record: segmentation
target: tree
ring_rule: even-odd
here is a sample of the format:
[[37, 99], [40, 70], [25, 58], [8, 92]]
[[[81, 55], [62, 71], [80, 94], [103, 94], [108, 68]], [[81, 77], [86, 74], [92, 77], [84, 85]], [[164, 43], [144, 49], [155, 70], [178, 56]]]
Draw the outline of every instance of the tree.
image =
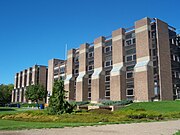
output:
[[38, 85], [40, 84], [36, 85], [32, 85], [28, 86], [25, 93], [25, 97], [29, 100], [33, 101], [31, 102], [36, 102], [38, 105], [39, 108], [39, 100], [43, 100], [46, 96], [47, 93], [43, 85]]
[[55, 81], [54, 83], [52, 96], [50, 97], [49, 102], [48, 113], [51, 114], [56, 114], [71, 113], [73, 110], [74, 106], [68, 103], [70, 102], [66, 101], [65, 97], [64, 82], [63, 80], [57, 80], [59, 81]]
[[0, 87], [0, 104], [4, 106], [6, 104], [11, 102], [11, 97], [12, 91], [14, 87], [14, 85], [12, 84], [7, 85], [1, 84]]

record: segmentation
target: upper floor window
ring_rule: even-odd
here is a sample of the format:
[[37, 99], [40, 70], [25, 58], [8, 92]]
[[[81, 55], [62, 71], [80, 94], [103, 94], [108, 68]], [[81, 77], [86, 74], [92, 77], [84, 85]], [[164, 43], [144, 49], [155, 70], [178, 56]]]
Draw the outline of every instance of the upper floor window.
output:
[[134, 94], [134, 90], [130, 88], [128, 88], [127, 91], [127, 96], [133, 96]]
[[137, 60], [136, 59], [136, 55], [135, 54], [133, 55], [126, 56], [126, 62], [133, 61]]
[[104, 52], [106, 53], [112, 51], [112, 46], [106, 46]]
[[110, 67], [112, 64], [112, 60], [107, 60], [109, 61], [105, 61], [105, 67]]
[[88, 67], [88, 71], [92, 71], [94, 68], [94, 66], [93, 65], [89, 65]]
[[133, 72], [127, 72], [126, 74], [126, 78], [129, 79], [129, 78], [133, 78]]
[[88, 54], [88, 58], [90, 58], [94, 57], [94, 53], [93, 52], [89, 52]]

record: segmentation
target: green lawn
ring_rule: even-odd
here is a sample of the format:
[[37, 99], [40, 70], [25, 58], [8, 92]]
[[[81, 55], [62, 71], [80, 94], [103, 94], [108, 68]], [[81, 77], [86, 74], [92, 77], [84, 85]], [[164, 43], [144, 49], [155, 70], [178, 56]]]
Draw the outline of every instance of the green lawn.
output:
[[162, 102], [150, 102], [138, 103], [134, 103], [114, 112], [111, 112], [107, 110], [99, 110], [89, 111], [75, 112], [71, 114], [55, 115], [48, 115], [46, 111], [47, 110], [30, 110], [23, 108], [22, 109], [12, 108], [12, 110], [5, 110], [8, 108], [0, 108], [0, 130], [15, 130], [20, 129], [43, 128], [60, 128], [70, 126], [70, 127], [81, 126], [86, 126], [103, 124], [122, 123], [140, 122], [145, 121], [153, 121], [166, 120], [176, 118], [180, 118], [180, 101], [164, 101]]
[[154, 111], [162, 113], [175, 112], [180, 112], [180, 101], [163, 101], [159, 102], [148, 102], [138, 103], [134, 103], [122, 109], [122, 110], [137, 109], [144, 109], [148, 111]]
[[56, 128], [71, 127], [86, 126], [101, 125], [106, 123], [67, 123], [51, 122], [26, 122], [20, 121], [4, 120], [0, 120], [0, 130], [15, 130], [30, 129], [34, 129], [49, 128]]

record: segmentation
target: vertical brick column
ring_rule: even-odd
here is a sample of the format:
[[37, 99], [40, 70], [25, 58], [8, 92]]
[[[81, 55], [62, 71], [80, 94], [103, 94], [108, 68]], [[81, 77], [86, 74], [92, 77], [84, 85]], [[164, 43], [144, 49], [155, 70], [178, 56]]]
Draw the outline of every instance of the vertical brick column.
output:
[[173, 100], [173, 94], [172, 81], [171, 64], [170, 48], [169, 39], [168, 24], [158, 19], [156, 19], [156, 23], [157, 37], [157, 41], [158, 59], [159, 77], [160, 95], [160, 99], [163, 100]]
[[136, 44], [136, 50], [137, 64], [135, 65], [134, 72], [134, 87], [135, 101], [151, 101], [151, 100], [154, 95], [154, 91], [153, 72], [153, 64], [150, 55], [151, 40], [150, 29], [151, 29], [150, 24], [150, 20], [149, 18], [145, 18], [141, 20], [140, 20], [135, 23]]
[[115, 31], [113, 31], [112, 36], [112, 53], [113, 69], [111, 71], [110, 88], [110, 99], [115, 101], [119, 100], [123, 100], [126, 99], [126, 73], [123, 58], [125, 54], [124, 45], [125, 33], [125, 29], [122, 29], [122, 28]]
[[89, 46], [88, 44], [83, 44], [80, 46], [79, 55], [79, 76], [77, 78], [76, 83], [77, 81], [76, 86], [76, 101], [84, 101], [88, 100], [88, 81], [87, 66], [87, 62], [88, 58], [87, 57], [87, 53]]
[[30, 73], [31, 75], [30, 71], [31, 73], [30, 67], [27, 71], [27, 79], [26, 86], [29, 86], [31, 84]]
[[47, 81], [47, 67], [45, 66], [40, 66], [39, 69], [39, 82], [38, 83], [44, 86], [45, 90], [47, 89], [47, 85], [46, 87]]
[[18, 88], [22, 87], [20, 86], [21, 82], [21, 73], [22, 72], [18, 73], [18, 83], [17, 88]]
[[19, 102], [23, 102], [23, 89], [21, 87], [19, 90]]
[[15, 92], [15, 102], [16, 102], [20, 101], [18, 99], [18, 89], [16, 89]]
[[103, 64], [104, 60], [103, 47], [105, 42], [105, 38], [104, 37], [100, 37], [96, 39], [95, 38], [94, 45], [94, 73], [92, 75], [91, 92], [91, 102], [98, 102], [100, 100], [105, 98], [105, 75], [104, 66]]
[[38, 66], [36, 64], [34, 67], [33, 65], [32, 72], [32, 85], [38, 84], [37, 83], [37, 72]]
[[22, 74], [22, 94], [23, 92], [22, 97], [22, 102], [26, 102], [25, 97], [25, 90], [27, 79], [27, 75], [26, 77], [27, 71], [28, 70], [24, 70]]
[[23, 88], [27, 86], [26, 85], [27, 79], [26, 81], [27, 77], [26, 76], [27, 70], [24, 70], [22, 74], [22, 86]]
[[19, 74], [19, 75], [18, 79], [19, 77], [18, 81], [19, 80], [18, 84], [19, 92], [19, 102], [22, 102], [22, 98], [23, 100], [22, 95], [23, 97], [22, 92], [23, 92], [22, 87], [22, 78], [23, 74], [22, 70]]
[[11, 102], [13, 102], [11, 103], [15, 102], [15, 92], [14, 91], [16, 90], [12, 90]]
[[65, 91], [67, 91], [66, 98], [67, 96], [67, 100], [74, 100], [74, 81], [75, 81], [74, 77], [73, 73], [74, 75], [73, 71], [74, 67], [74, 63], [73, 59], [74, 57], [75, 49], [72, 49], [68, 51], [67, 62], [67, 67], [66, 78], [64, 83], [65, 87]]
[[[49, 60], [48, 63], [48, 76], [47, 87], [48, 95], [52, 95], [54, 80], [54, 66], [56, 62], [56, 59], [51, 59], [53, 60]], [[49, 100], [49, 97], [47, 97], [47, 104]]]
[[16, 92], [18, 85], [18, 74], [17, 72], [14, 78], [14, 90], [12, 92], [12, 102], [17, 102], [16, 99]]

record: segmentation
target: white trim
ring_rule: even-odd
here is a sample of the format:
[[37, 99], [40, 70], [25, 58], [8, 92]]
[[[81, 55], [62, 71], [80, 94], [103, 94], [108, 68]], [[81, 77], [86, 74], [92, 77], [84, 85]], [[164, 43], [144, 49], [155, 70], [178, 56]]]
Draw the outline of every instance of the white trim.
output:
[[85, 77], [86, 73], [84, 70], [83, 72], [79, 72], [79, 74], [76, 80], [78, 82], [82, 82], [83, 81], [83, 77]]
[[148, 31], [150, 28], [150, 26], [149, 25], [145, 25], [141, 27], [135, 29], [135, 32], [136, 34], [144, 31]]
[[[100, 68], [96, 68], [94, 69], [94, 73], [92, 75], [92, 81], [94, 79], [98, 79], [100, 74], [102, 73], [100, 72], [104, 72], [103, 69], [101, 66]], [[106, 73], [104, 73], [104, 74], [105, 74]]]
[[100, 43], [94, 44], [94, 49], [98, 48], [103, 46], [103, 43], [101, 41]]
[[74, 57], [73, 56], [73, 54], [69, 54], [67, 57], [67, 59]]
[[80, 50], [79, 54], [82, 54], [87, 52], [87, 49], [82, 49], [84, 50]]
[[113, 43], [114, 42], [125, 38], [125, 36], [123, 35], [118, 35], [112, 38]]
[[113, 64], [113, 67], [110, 73], [112, 75], [110, 76], [115, 76], [120, 75], [120, 71], [125, 71], [126, 70], [124, 66], [123, 67], [123, 62], [115, 64]]

